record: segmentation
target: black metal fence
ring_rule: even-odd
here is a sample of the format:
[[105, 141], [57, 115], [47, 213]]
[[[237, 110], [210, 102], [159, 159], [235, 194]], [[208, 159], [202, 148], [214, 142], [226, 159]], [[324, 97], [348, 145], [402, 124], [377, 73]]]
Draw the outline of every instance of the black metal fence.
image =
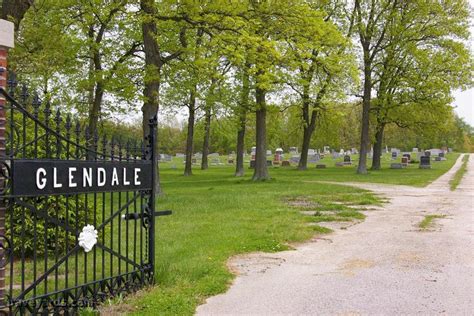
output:
[[6, 208], [4, 233], [0, 237], [0, 279], [3, 272], [5, 280], [5, 290], [0, 289], [0, 309], [10, 314], [71, 314], [84, 307], [94, 307], [109, 297], [129, 293], [153, 282], [154, 264], [154, 209], [155, 201], [154, 178], [156, 169], [155, 141], [156, 119], [150, 120], [150, 134], [145, 144], [133, 142], [122, 143], [119, 139], [110, 138], [89, 132], [73, 119], [71, 114], [63, 115], [59, 109], [52, 109], [48, 102], [42, 103], [38, 96], [10, 79], [7, 91], [0, 88], [0, 95], [6, 99], [7, 124], [6, 129], [6, 156], [0, 159], [4, 185], [1, 195], [1, 201]]

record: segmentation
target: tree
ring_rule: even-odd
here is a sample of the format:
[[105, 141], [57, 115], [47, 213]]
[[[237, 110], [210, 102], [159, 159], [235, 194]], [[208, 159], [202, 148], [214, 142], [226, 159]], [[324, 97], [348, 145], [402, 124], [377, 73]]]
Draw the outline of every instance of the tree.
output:
[[355, 28], [357, 31], [362, 51], [363, 87], [361, 128], [359, 158], [357, 173], [362, 174], [367, 174], [367, 154], [370, 141], [369, 127], [370, 123], [370, 112], [372, 96], [372, 90], [374, 85], [373, 70], [374, 62], [385, 46], [390, 45], [387, 41], [386, 30], [392, 15], [398, 10], [399, 0], [383, 0], [379, 1], [371, 0], [354, 0], [354, 8], [348, 19], [354, 22]]
[[242, 68], [240, 69], [241, 83], [239, 102], [237, 108], [237, 115], [238, 119], [237, 130], [236, 158], [236, 165], [235, 176], [240, 177], [244, 176], [244, 162], [245, 144], [245, 140], [247, 120], [247, 114], [250, 109], [250, 92], [251, 88], [250, 83], [250, 64], [244, 61]]
[[[155, 1], [151, 0], [140, 0], [141, 18], [141, 25], [143, 42], [143, 46], [145, 58], [145, 70], [143, 96], [144, 100], [142, 108], [142, 129], [144, 138], [148, 136], [150, 132], [149, 125], [149, 119], [158, 115], [160, 104], [161, 73], [163, 65], [177, 58], [183, 52], [183, 48], [187, 45], [184, 41], [183, 35], [184, 29], [179, 33], [180, 45], [170, 52], [163, 52], [160, 46], [158, 36], [157, 18], [158, 12]], [[156, 192], [161, 193], [162, 189], [160, 185], [159, 167], [157, 165], [157, 173], [155, 186]], [[160, 139], [157, 134], [156, 153], [158, 153]], [[157, 127], [157, 132], [160, 130]]]
[[291, 88], [297, 95], [301, 110], [303, 133], [300, 158], [298, 166], [298, 170], [306, 170], [308, 154], [311, 140], [316, 127], [318, 118], [320, 118], [329, 100], [333, 100], [344, 91], [344, 87], [350, 86], [351, 79], [356, 77], [354, 65], [352, 63], [353, 58], [347, 51], [347, 42], [344, 37], [330, 20], [331, 14], [324, 16], [320, 10], [311, 8], [306, 15], [301, 14], [301, 20], [303, 33], [293, 32], [292, 36], [287, 39], [287, 51], [285, 57], [291, 60], [287, 82]]
[[34, 4], [34, 0], [3, 0], [1, 3], [1, 7], [0, 18], [6, 20], [12, 21], [14, 24], [15, 31], [18, 31], [20, 24], [29, 8]]
[[463, 87], [470, 83], [470, 70], [472, 66], [468, 50], [463, 43], [469, 36], [469, 32], [467, 28], [469, 17], [469, 10], [465, 1], [454, 1], [443, 3], [434, 3], [428, 4], [422, 1], [411, 1], [403, 4], [392, 16], [386, 28], [387, 45], [382, 49], [373, 68], [377, 79], [373, 87], [377, 96], [371, 109], [375, 132], [375, 137], [372, 170], [380, 170], [380, 158], [382, 151], [383, 134], [385, 127], [389, 124], [395, 124], [405, 128], [415, 126], [419, 129], [431, 124], [444, 120], [449, 109], [445, 109], [451, 101], [450, 96], [452, 89]]

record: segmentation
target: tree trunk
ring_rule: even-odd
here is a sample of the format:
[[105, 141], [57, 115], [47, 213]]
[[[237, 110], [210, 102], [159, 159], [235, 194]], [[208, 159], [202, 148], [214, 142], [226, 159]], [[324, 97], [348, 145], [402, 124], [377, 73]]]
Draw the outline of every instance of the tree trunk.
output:
[[255, 166], [253, 178], [254, 181], [258, 181], [270, 179], [267, 166], [266, 159], [266, 100], [265, 102], [266, 92], [262, 89], [258, 87], [256, 89], [256, 103], [257, 107], [256, 116], [256, 149]]
[[190, 93], [190, 98], [188, 106], [189, 113], [188, 120], [187, 136], [186, 145], [185, 159], [186, 159], [185, 165], [184, 176], [192, 176], [192, 167], [193, 145], [194, 128], [195, 118], [195, 107], [196, 97], [195, 88], [193, 88]]
[[[148, 74], [144, 83], [144, 87], [143, 94], [145, 99], [142, 108], [142, 128], [144, 140], [150, 133], [149, 124], [149, 120], [157, 114], [158, 116], [160, 96], [160, 74], [162, 66], [162, 62], [160, 53], [160, 49], [156, 40], [157, 34], [157, 30], [156, 23], [150, 19], [156, 12], [154, 0], [141, 0], [140, 3], [142, 12], [146, 19], [143, 19], [142, 26], [142, 31], [144, 47], [145, 61], [145, 67]], [[155, 179], [155, 192], [162, 193], [162, 189], [160, 183], [159, 162], [156, 168], [157, 173]], [[158, 148], [159, 139], [158, 134], [156, 136], [156, 144], [155, 153], [159, 155]], [[158, 128], [156, 128], [157, 133], [158, 133]]]
[[1, 2], [1, 14], [0, 19], [8, 20], [14, 23], [15, 32], [17, 32], [19, 27], [20, 23], [28, 9], [34, 4], [34, 0], [3, 0]]
[[210, 130], [212, 113], [211, 110], [211, 106], [208, 105], [205, 111], [205, 117], [204, 136], [202, 152], [202, 155], [201, 170], [205, 170], [208, 169], [208, 164], [209, 146]]
[[364, 88], [362, 109], [361, 136], [359, 156], [359, 162], [357, 172], [359, 174], [367, 174], [367, 150], [369, 143], [369, 131], [371, 99], [372, 80], [371, 75], [371, 64], [369, 61], [368, 53], [366, 50], [364, 61]]
[[245, 63], [242, 76], [242, 89], [240, 98], [239, 119], [239, 128], [237, 132], [237, 137], [236, 160], [236, 167], [235, 176], [240, 177], [244, 176], [244, 162], [245, 140], [246, 127], [249, 96], [250, 92], [250, 81], [249, 77], [248, 68], [251, 66]]
[[101, 104], [103, 99], [104, 91], [103, 83], [101, 82], [97, 82], [94, 93], [94, 97], [92, 105], [89, 112], [89, 119], [88, 126], [90, 135], [93, 135], [96, 131], [97, 133], [97, 128], [99, 117], [99, 116], [101, 109]]
[[245, 143], [246, 121], [246, 112], [242, 112], [240, 116], [240, 124], [239, 129], [237, 133], [237, 142], [236, 163], [236, 167], [235, 176], [240, 177], [244, 176], [244, 159]]
[[308, 153], [312, 134], [312, 128], [309, 126], [305, 125], [304, 128], [302, 147], [298, 166], [298, 170], [307, 170]]
[[380, 170], [381, 168], [381, 157], [382, 153], [383, 137], [385, 124], [382, 124], [377, 127], [377, 129], [375, 137], [375, 142], [373, 148], [373, 154], [371, 170]]
[[[300, 159], [298, 165], [298, 170], [307, 170], [307, 166], [308, 154], [310, 143], [313, 132], [315, 128], [316, 118], [316, 110], [313, 108], [311, 115], [311, 119], [309, 115], [310, 104], [309, 89], [309, 85], [304, 85], [303, 90], [303, 98], [302, 114], [304, 122], [303, 130], [303, 140], [301, 150]], [[318, 95], [318, 100], [320, 98]]]

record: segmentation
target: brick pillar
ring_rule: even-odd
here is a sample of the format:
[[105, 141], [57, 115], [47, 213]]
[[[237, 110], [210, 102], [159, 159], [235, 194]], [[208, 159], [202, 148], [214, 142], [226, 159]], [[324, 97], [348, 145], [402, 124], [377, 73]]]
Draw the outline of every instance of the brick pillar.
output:
[[[7, 65], [8, 49], [14, 47], [14, 28], [13, 23], [4, 20], [0, 20], [0, 87], [6, 88], [7, 72]], [[5, 100], [0, 94], [0, 161], [6, 161], [6, 140], [5, 136], [6, 128], [6, 119]], [[5, 298], [6, 290], [5, 267], [0, 267], [0, 306], [6, 306]], [[0, 198], [0, 235], [6, 236], [5, 225], [5, 219], [6, 211], [5, 202], [1, 196]], [[5, 180], [2, 174], [0, 174], [0, 188], [3, 188], [5, 184]], [[5, 260], [3, 251], [0, 254], [0, 261]]]

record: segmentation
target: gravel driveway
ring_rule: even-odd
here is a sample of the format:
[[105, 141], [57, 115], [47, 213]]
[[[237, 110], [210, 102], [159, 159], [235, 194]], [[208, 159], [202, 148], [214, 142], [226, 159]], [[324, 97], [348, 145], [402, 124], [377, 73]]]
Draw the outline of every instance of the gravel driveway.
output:
[[[315, 238], [294, 250], [271, 254], [254, 254], [233, 259], [230, 265], [239, 275], [226, 293], [210, 298], [196, 310], [198, 315], [248, 314], [271, 315], [279, 314], [336, 315], [368, 315], [423, 314], [474, 315], [474, 155], [470, 156], [468, 172], [455, 192], [450, 191], [448, 182], [461, 163], [461, 156], [451, 170], [425, 188], [416, 188], [405, 186], [354, 183], [349, 185], [369, 189], [386, 197], [391, 201], [381, 209], [365, 212], [368, 216], [364, 222], [335, 232], [322, 238]], [[422, 232], [417, 226], [428, 214], [447, 215], [435, 221], [435, 226]]]

